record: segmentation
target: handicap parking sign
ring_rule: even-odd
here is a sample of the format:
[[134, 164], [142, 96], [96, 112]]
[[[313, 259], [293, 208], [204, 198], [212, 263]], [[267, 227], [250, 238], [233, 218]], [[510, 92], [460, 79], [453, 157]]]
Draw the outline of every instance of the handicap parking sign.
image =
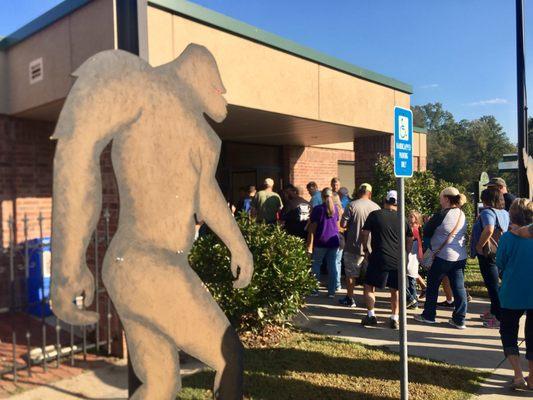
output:
[[413, 119], [411, 110], [398, 107], [395, 107], [394, 112], [394, 172], [396, 177], [411, 177], [413, 174], [413, 154]]

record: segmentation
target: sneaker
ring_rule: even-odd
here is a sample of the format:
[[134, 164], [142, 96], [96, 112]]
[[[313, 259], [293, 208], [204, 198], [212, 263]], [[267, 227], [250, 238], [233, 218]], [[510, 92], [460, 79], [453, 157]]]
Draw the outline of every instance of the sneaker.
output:
[[317, 290], [315, 290], [311, 292], [310, 296], [313, 297], [318, 297], [319, 295], [319, 291]]
[[399, 321], [397, 320], [392, 319], [394, 318], [389, 318], [389, 326], [391, 329], [398, 330], [399, 328]]
[[415, 299], [412, 300], [407, 302], [406, 308], [408, 309], [412, 309], [416, 307], [417, 309], [417, 300]]
[[362, 326], [377, 326], [377, 318], [374, 316], [371, 317], [367, 315], [362, 318], [361, 323]]
[[339, 299], [339, 304], [348, 307], [355, 308], [356, 306], [356, 304], [353, 298], [347, 296], [343, 297], [345, 298]]
[[454, 308], [454, 302], [449, 302], [446, 300], [443, 301], [438, 303], [437, 302], [437, 306], [447, 308]]
[[493, 329], [499, 329], [500, 327], [500, 322], [494, 317], [489, 319], [488, 319], [483, 322], [483, 326], [486, 328]]
[[421, 290], [421, 291], [418, 297], [420, 299], [422, 299], [426, 297], [426, 290]]
[[437, 322], [435, 321], [429, 320], [425, 318], [424, 318], [422, 314], [419, 314], [414, 316], [414, 320], [417, 320], [415, 321], [427, 324], [434, 324]]
[[458, 329], [462, 330], [466, 329], [466, 325], [464, 323], [460, 324], [459, 324], [452, 319], [454, 318], [452, 318], [448, 320], [448, 324]]
[[328, 294], [328, 296], [326, 296], [330, 299], [332, 299], [336, 296], [333, 294]]

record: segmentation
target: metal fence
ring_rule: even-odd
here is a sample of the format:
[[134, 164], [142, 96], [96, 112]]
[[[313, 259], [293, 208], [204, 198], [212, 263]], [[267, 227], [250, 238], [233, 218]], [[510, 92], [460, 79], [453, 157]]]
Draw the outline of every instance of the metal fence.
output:
[[[1, 345], [4, 351], [0, 356], [0, 378], [4, 379], [6, 374], [12, 375], [12, 381], [17, 382], [20, 370], [27, 370], [27, 376], [32, 377], [32, 368], [41, 368], [44, 373], [49, 368], [59, 368], [62, 363], [68, 361], [73, 367], [76, 363], [75, 354], [82, 353], [85, 362], [89, 351], [97, 355], [110, 355], [112, 342], [111, 328], [112, 304], [106, 291], [100, 282], [100, 259], [110, 241], [110, 213], [107, 208], [103, 214], [103, 233], [95, 230], [87, 256], [94, 273], [96, 294], [92, 309], [100, 315], [100, 319], [95, 326], [76, 327], [62, 322], [53, 315], [53, 305], [50, 301], [49, 290], [50, 265], [49, 238], [43, 236], [43, 225], [46, 219], [41, 212], [33, 222], [25, 214], [22, 220], [23, 240], [17, 240], [17, 222], [10, 216], [8, 220], [9, 232], [9, 244], [4, 250], [3, 262], [8, 264], [9, 274], [9, 307], [0, 316]], [[33, 232], [38, 226], [38, 237], [30, 238], [28, 233], [31, 225]], [[83, 297], [76, 299], [77, 307], [82, 307]]]

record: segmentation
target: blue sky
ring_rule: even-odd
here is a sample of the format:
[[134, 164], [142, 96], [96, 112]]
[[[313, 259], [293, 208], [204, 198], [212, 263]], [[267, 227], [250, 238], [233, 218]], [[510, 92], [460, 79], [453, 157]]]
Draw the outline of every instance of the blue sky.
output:
[[[490, 114], [495, 115], [514, 143], [516, 139], [516, 89], [514, 0], [456, 0], [438, 1], [416, 0], [290, 0], [195, 0], [196, 3], [355, 64], [412, 84], [415, 92], [412, 98], [413, 105], [439, 101], [459, 119], [471, 119]], [[0, 35], [6, 35], [61, 1], [54, 0], [18, 0], [0, 2]], [[525, 0], [526, 30], [526, 48], [533, 49], [533, 0]], [[529, 93], [533, 93], [533, 53], [526, 56]]]

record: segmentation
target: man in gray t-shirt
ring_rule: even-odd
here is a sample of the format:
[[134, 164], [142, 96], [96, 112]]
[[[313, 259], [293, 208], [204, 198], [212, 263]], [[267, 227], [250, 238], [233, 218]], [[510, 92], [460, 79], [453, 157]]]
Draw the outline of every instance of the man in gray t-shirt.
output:
[[[348, 204], [343, 214], [341, 221], [341, 228], [346, 228], [346, 244], [344, 250], [343, 258], [345, 270], [347, 291], [347, 296], [339, 301], [343, 305], [355, 307], [355, 302], [353, 296], [355, 281], [360, 275], [364, 251], [363, 250], [363, 244], [359, 243], [360, 232], [369, 214], [374, 211], [381, 208], [371, 200], [372, 194], [372, 189], [371, 185], [367, 183], [363, 183], [359, 188], [357, 192], [358, 199]], [[370, 239], [367, 247], [370, 249]]]

